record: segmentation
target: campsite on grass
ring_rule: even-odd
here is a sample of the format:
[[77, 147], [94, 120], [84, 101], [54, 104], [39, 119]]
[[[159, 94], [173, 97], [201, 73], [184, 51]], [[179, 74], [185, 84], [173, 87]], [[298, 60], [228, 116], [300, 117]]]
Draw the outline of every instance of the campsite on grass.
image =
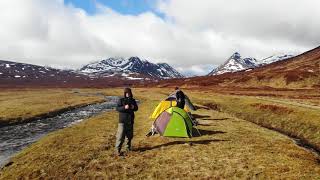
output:
[[320, 0], [142, 0], [0, 0], [0, 180], [189, 180], [320, 180]]
[[[298, 132], [294, 129], [298, 123], [301, 130], [305, 129], [311, 123], [306, 123], [300, 116], [308, 117], [308, 121], [318, 123], [319, 111], [302, 105], [300, 100], [290, 104], [284, 98], [275, 102], [272, 97], [259, 98], [254, 95], [241, 95], [221, 94], [209, 90], [201, 91], [189, 89], [183, 89], [195, 106], [196, 111], [192, 111], [192, 115], [198, 122], [197, 128], [201, 136], [199, 136], [197, 131], [193, 131], [193, 137], [190, 137], [192, 122], [186, 110], [172, 107], [165, 101], [172, 88], [132, 88], [136, 98], [139, 102], [139, 110], [136, 114], [134, 129], [133, 151], [122, 157], [114, 156], [115, 131], [118, 123], [118, 114], [114, 111], [103, 112], [73, 125], [50, 133], [16, 154], [11, 159], [1, 170], [0, 179], [14, 179], [19, 177], [66, 178], [126, 178], [130, 177], [139, 179], [147, 177], [164, 179], [169, 178], [182, 178], [186, 176], [190, 178], [230, 178], [234, 177], [245, 178], [253, 177], [262, 178], [297, 178], [316, 179], [319, 175], [320, 170], [317, 143], [316, 129], [308, 128], [310, 132], [305, 131], [300, 135], [290, 137], [284, 132]], [[62, 97], [76, 96], [74, 98], [89, 98], [93, 101], [99, 100], [100, 96], [84, 96], [71, 90], [65, 89], [50, 92], [61, 98], [47, 98], [49, 93], [43, 93], [42, 98], [47, 100], [44, 104], [50, 103], [54, 104], [56, 99], [66, 99]], [[27, 103], [34, 98], [32, 94], [40, 94], [49, 90], [37, 90], [1, 92], [0, 95], [17, 94], [17, 103]], [[104, 94], [108, 96], [122, 96], [123, 88], [97, 90], [79, 90], [88, 94]], [[156, 124], [159, 120], [158, 133], [146, 138], [146, 134], [150, 131], [151, 125]], [[264, 128], [269, 125], [280, 129], [281, 121], [286, 123], [288, 129], [277, 130]], [[16, 109], [16, 115], [23, 115], [27, 109], [21, 107]], [[276, 92], [280, 96], [285, 96], [292, 92]], [[162, 129], [161, 121], [166, 121], [168, 127]], [[305, 137], [315, 148], [306, 144]], [[22, 100], [18, 94], [25, 96]], [[246, 94], [246, 91], [236, 92]], [[307, 92], [301, 92], [305, 97]], [[33, 103], [29, 106], [39, 106]], [[309, 93], [309, 98], [313, 93]]]

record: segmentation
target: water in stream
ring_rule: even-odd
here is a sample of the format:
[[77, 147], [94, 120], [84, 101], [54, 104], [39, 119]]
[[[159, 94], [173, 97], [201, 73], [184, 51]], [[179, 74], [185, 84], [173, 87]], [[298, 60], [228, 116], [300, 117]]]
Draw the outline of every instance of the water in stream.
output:
[[113, 109], [116, 105], [118, 97], [108, 96], [106, 98], [106, 102], [91, 105], [84, 107], [79, 108], [69, 111], [63, 113], [54, 117], [41, 119], [28, 123], [19, 124], [0, 128], [0, 167], [4, 165], [8, 161], [11, 156], [20, 151], [24, 148], [33, 143], [43, 136], [49, 133], [72, 125], [90, 117], [103, 112]]

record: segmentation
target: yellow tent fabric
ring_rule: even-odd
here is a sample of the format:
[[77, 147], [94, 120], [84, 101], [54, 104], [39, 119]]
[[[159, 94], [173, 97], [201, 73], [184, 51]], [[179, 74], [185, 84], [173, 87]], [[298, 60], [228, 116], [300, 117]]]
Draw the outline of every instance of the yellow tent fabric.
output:
[[[155, 119], [158, 118], [159, 115], [164, 111], [168, 109], [173, 106], [176, 106], [177, 105], [176, 101], [161, 101], [157, 107], [155, 109], [153, 113], [150, 117], [151, 119]], [[187, 107], [186, 105], [184, 108], [184, 110], [187, 112], [191, 111], [187, 108]]]

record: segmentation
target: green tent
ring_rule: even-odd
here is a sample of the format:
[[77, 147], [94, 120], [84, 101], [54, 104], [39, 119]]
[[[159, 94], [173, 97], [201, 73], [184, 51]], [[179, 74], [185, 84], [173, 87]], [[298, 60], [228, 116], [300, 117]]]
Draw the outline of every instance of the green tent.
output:
[[164, 111], [163, 111], [155, 121], [154, 126], [156, 130], [156, 132], [163, 136], [170, 137], [192, 137], [192, 130], [193, 126], [192, 121], [190, 117], [186, 111], [177, 107], [172, 107]]

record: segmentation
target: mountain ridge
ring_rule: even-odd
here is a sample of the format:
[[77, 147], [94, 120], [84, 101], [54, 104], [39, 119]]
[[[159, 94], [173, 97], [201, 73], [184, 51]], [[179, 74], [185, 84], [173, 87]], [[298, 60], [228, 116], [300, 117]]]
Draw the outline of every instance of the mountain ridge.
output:
[[257, 59], [251, 57], [243, 58], [241, 57], [240, 53], [236, 52], [222, 64], [220, 65], [209, 73], [208, 76], [218, 75], [230, 72], [234, 72], [241, 71], [243, 70], [256, 68], [279, 61], [294, 57], [293, 55], [286, 54], [272, 55], [268, 57], [261, 60], [257, 60]]
[[152, 63], [147, 60], [136, 57], [125, 58], [119, 57], [121, 58], [110, 58], [95, 62], [85, 65], [78, 70], [79, 73], [89, 74], [97, 76], [106, 76], [104, 77], [119, 75], [125, 73], [130, 76], [125, 77], [132, 77], [129, 75], [135, 75], [133, 76], [152, 78], [160, 79], [181, 78], [185, 77], [167, 63]]

